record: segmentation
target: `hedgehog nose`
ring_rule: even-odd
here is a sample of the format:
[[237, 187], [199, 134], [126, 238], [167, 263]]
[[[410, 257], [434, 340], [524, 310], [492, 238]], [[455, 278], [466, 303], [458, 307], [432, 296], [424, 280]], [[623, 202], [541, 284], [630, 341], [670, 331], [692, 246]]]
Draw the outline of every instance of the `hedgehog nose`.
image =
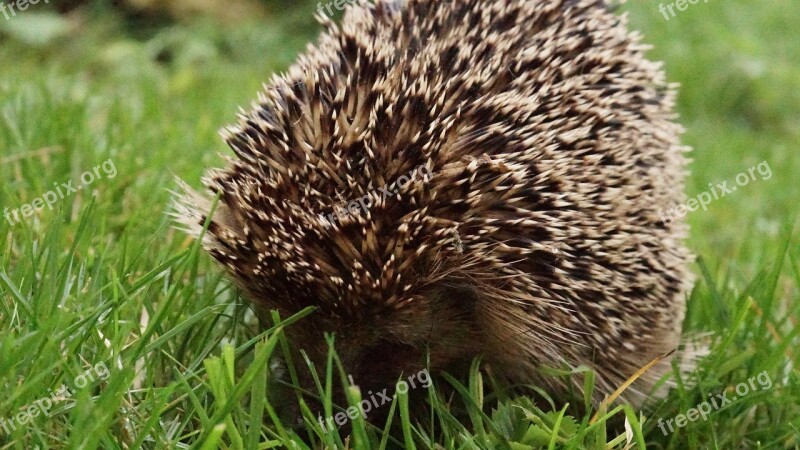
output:
[[292, 388], [282, 383], [273, 383], [269, 388], [268, 401], [274, 406], [275, 412], [282, 424], [293, 429], [303, 425], [303, 420], [297, 398]]

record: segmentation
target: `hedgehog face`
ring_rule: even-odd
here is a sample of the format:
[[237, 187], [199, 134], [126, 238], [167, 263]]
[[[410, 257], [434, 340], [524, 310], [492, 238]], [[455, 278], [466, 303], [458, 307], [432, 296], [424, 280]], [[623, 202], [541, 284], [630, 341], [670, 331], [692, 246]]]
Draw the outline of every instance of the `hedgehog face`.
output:
[[[433, 372], [452, 369], [468, 363], [480, 353], [480, 334], [475, 317], [475, 295], [468, 290], [442, 287], [429, 290], [413, 299], [414, 308], [385, 309], [361, 316], [342, 316], [339, 312], [322, 307], [296, 324], [287, 328], [286, 333], [295, 351], [304, 350], [314, 365], [319, 375], [323, 375], [328, 355], [328, 347], [324, 335], [329, 332], [335, 336], [335, 348], [346, 371], [363, 391], [378, 391], [394, 385], [400, 377], [419, 372], [429, 367]], [[299, 372], [307, 389], [315, 390], [310, 371], [300, 362]], [[275, 305], [284, 318], [296, 311]], [[294, 361], [303, 361], [301, 357]]]

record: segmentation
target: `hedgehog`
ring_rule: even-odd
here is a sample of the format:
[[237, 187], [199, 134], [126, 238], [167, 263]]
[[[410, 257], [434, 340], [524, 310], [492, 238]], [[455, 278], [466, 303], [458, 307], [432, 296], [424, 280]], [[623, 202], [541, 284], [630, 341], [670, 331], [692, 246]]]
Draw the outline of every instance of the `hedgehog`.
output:
[[[234, 153], [224, 169], [210, 170], [202, 180], [209, 193], [200, 194], [183, 183], [175, 212], [183, 228], [201, 240], [205, 250], [225, 268], [264, 323], [275, 309], [284, 318], [312, 305], [314, 312], [285, 331], [291, 342], [319, 367], [324, 367], [329, 348], [324, 336], [333, 333], [342, 365], [363, 392], [393, 386], [400, 376], [428, 369], [457, 373], [477, 357], [495, 374], [514, 384], [537, 385], [556, 395], [583, 390], [581, 379], [546, 376], [546, 367], [585, 367], [597, 373], [593, 400], [600, 401], [637, 374], [620, 399], [636, 405], [668, 388], [673, 359], [678, 360], [687, 293], [693, 281], [689, 266], [693, 258], [684, 243], [688, 230], [684, 220], [660, 221], [659, 209], [682, 203], [688, 160], [674, 109], [676, 86], [667, 82], [661, 64], [649, 61], [640, 34], [629, 31], [626, 17], [611, 0], [361, 0], [349, 5], [340, 23], [319, 14], [324, 32], [286, 72], [273, 76], [248, 111], [240, 110], [237, 123], [220, 132]], [[310, 374], [299, 376], [311, 388]]]

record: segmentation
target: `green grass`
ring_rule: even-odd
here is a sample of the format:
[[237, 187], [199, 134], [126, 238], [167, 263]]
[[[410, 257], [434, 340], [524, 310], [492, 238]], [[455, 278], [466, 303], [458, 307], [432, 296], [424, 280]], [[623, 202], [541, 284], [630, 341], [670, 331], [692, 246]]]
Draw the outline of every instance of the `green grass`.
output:
[[[278, 418], [282, 402], [294, 400], [280, 397], [266, 362], [289, 346], [280, 330], [301, 317], [287, 318], [268, 331], [258, 328], [244, 301], [208, 257], [171, 226], [167, 212], [175, 175], [195, 183], [206, 168], [220, 165], [219, 152], [226, 152], [216, 129], [233, 121], [237, 106], [247, 105], [273, 72], [284, 69], [318, 31], [312, 19], [316, 2], [273, 3], [268, 19], [226, 27], [205, 21], [134, 30], [115, 14], [98, 7], [64, 22], [42, 7], [0, 25], [0, 208], [18, 208], [110, 159], [118, 174], [101, 176], [88, 187], [15, 225], [0, 220], [0, 420], [15, 418], [16, 430], [0, 428], [0, 448], [323, 448], [598, 448], [634, 446], [660, 448], [800, 448], [800, 387], [796, 365], [800, 310], [800, 250], [796, 221], [800, 159], [800, 40], [793, 31], [800, 20], [800, 6], [793, 0], [758, 2], [709, 0], [665, 21], [654, 2], [627, 5], [633, 24], [654, 47], [652, 58], [664, 60], [670, 79], [683, 85], [678, 103], [687, 143], [695, 148], [688, 193], [691, 197], [766, 160], [773, 174], [711, 204], [709, 210], [691, 213], [691, 246], [699, 256], [685, 327], [689, 333], [711, 333], [712, 346], [692, 385], [683, 385], [639, 412], [625, 406], [581, 413], [557, 400], [536, 403], [509, 395], [475, 364], [468, 380], [440, 379], [428, 391], [429, 413], [412, 421], [404, 395], [391, 404], [395, 431], [379, 430], [357, 417], [350, 436], [323, 431], [316, 420], [321, 411], [305, 410], [307, 425], [296, 430]], [[665, 436], [658, 425], [718, 394], [735, 395], [735, 387], [760, 374], [768, 376], [771, 388], [754, 381], [747, 395]], [[318, 373], [325, 416], [340, 412], [327, 395], [344, 378], [333, 357]], [[20, 412], [53, 397], [51, 409], [21, 426]], [[351, 404], [367, 396], [350, 388]]]

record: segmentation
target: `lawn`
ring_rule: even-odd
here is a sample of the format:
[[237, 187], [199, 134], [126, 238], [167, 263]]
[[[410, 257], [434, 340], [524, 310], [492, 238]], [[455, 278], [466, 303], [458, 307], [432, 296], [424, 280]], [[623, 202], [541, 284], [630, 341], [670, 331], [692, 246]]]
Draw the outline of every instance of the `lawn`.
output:
[[[0, 193], [0, 388], [0, 449], [345, 448], [670, 448], [800, 448], [800, 384], [797, 367], [800, 311], [800, 236], [797, 226], [800, 162], [800, 4], [794, 0], [709, 0], [665, 16], [654, 2], [631, 2], [623, 7], [652, 48], [651, 58], [664, 61], [670, 80], [681, 84], [678, 107], [687, 145], [694, 147], [687, 198], [719, 197], [688, 216], [697, 282], [689, 300], [685, 331], [708, 338], [711, 350], [694, 375], [667, 396], [639, 410], [613, 404], [607, 408], [583, 410], [558, 399], [537, 401], [507, 393], [476, 363], [466, 382], [439, 377], [426, 392], [431, 407], [424, 417], [410, 415], [404, 394], [390, 405], [395, 426], [383, 431], [357, 418], [348, 434], [320, 426], [316, 418], [342, 411], [325, 400], [325, 411], [306, 411], [306, 423], [299, 427], [279, 417], [287, 398], [269, 370], [269, 359], [285, 353], [289, 344], [280, 330], [303, 317], [280, 318], [270, 330], [260, 329], [246, 303], [215, 263], [172, 224], [168, 214], [176, 175], [197, 187], [205, 169], [223, 164], [219, 154], [230, 153], [216, 131], [234, 121], [238, 106], [247, 106], [272, 74], [285, 69], [320, 30], [313, 18], [318, 2], [265, 1], [260, 13], [234, 18], [212, 15], [173, 20], [162, 15], [122, 14], [100, 2], [57, 13], [55, 4], [40, 3], [7, 19], [0, 13]], [[324, 371], [323, 386], [341, 377], [334, 361]], [[724, 182], [739, 188], [722, 196], [716, 187]], [[351, 403], [367, 395], [351, 388]]]

